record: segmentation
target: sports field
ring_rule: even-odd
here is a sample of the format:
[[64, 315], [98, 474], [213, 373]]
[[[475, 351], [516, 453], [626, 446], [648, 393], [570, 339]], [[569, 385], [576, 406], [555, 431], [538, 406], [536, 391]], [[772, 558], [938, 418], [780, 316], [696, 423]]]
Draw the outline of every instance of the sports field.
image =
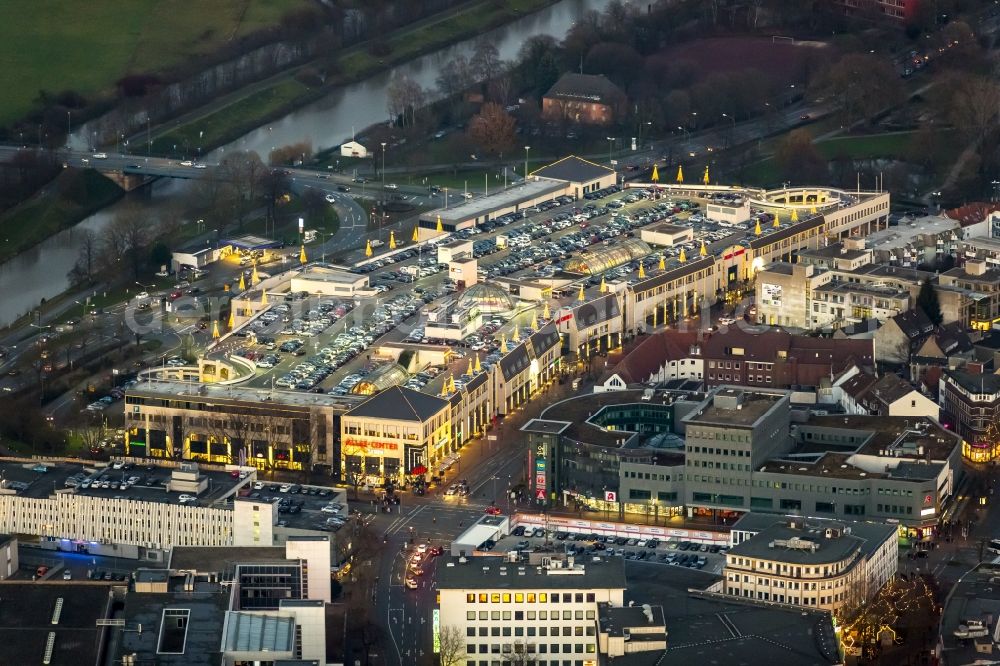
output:
[[73, 89], [89, 99], [113, 90], [116, 81], [128, 73], [145, 73], [161, 71], [214, 52], [229, 42], [278, 22], [288, 10], [308, 5], [309, 0], [88, 0], [77, 2], [58, 0], [10, 0], [6, 4], [0, 31], [0, 125], [9, 124], [31, 111], [41, 89], [54, 93]]

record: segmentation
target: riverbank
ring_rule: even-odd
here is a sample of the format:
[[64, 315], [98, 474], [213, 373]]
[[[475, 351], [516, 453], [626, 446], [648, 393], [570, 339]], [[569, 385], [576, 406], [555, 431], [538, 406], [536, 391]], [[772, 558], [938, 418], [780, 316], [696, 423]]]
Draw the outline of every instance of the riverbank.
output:
[[6, 261], [61, 231], [72, 227], [90, 215], [120, 199], [125, 193], [119, 186], [95, 170], [66, 169], [50, 183], [30, 199], [0, 215], [0, 235], [4, 240], [0, 252], [0, 262]]
[[[388, 34], [383, 41], [388, 55], [376, 56], [368, 52], [372, 42], [361, 43], [343, 51], [337, 58], [331, 74], [323, 85], [310, 87], [296, 77], [315, 64], [302, 65], [241, 96], [233, 96], [228, 103], [213, 107], [210, 111], [183, 124], [153, 135], [152, 153], [163, 156], [193, 155], [196, 150], [203, 154], [235, 140], [251, 131], [321, 98], [339, 87], [358, 82], [402, 63], [470, 38], [556, 4], [560, 0], [510, 0], [500, 7], [492, 0], [476, 0], [445, 17], [434, 17]], [[385, 110], [372, 110], [373, 116], [381, 115]]]

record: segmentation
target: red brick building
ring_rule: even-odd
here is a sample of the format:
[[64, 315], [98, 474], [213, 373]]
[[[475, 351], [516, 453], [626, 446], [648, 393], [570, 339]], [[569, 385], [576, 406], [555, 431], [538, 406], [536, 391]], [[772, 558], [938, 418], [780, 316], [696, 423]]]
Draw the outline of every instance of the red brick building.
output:
[[704, 379], [706, 388], [731, 384], [786, 389], [794, 386], [815, 387], [853, 365], [872, 369], [875, 365], [873, 340], [838, 339], [795, 335], [779, 329], [758, 332], [737, 326], [730, 326], [709, 336], [701, 346], [705, 366]]
[[609, 125], [624, 114], [627, 97], [618, 87], [604, 76], [567, 73], [562, 76], [542, 98], [542, 115], [546, 120], [561, 121], [592, 125]]
[[913, 18], [920, 0], [827, 0], [835, 11], [851, 16], [876, 16], [880, 14], [887, 18], [904, 24]]

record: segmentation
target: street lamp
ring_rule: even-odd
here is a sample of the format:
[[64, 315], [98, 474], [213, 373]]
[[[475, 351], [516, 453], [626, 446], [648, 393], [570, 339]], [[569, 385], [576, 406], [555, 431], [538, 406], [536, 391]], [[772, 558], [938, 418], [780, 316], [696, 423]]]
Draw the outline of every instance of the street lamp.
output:
[[524, 181], [527, 182], [528, 174], [528, 165], [530, 146], [524, 146], [526, 154], [525, 158]]
[[611, 166], [612, 162], [612, 153], [613, 149], [614, 137], [606, 137], [609, 142], [609, 166]]
[[384, 197], [385, 183], [385, 164], [386, 142], [381, 142], [382, 152], [381, 150], [382, 168], [383, 194]]

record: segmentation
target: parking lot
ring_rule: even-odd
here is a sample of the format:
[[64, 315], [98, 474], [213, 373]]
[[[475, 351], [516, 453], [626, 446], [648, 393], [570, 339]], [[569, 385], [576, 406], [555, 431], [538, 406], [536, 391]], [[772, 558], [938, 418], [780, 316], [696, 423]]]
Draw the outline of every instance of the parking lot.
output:
[[521, 551], [549, 550], [576, 555], [619, 556], [627, 560], [690, 568], [716, 574], [721, 573], [727, 548], [722, 546], [697, 543], [692, 541], [672, 539], [648, 539], [622, 536], [618, 537], [557, 531], [550, 531], [547, 538], [544, 529], [530, 526], [517, 526], [507, 535], [487, 549], [493, 551], [508, 552], [516, 550]]
[[321, 486], [287, 483], [273, 483], [257, 481], [241, 490], [241, 496], [253, 500], [277, 504], [278, 519], [275, 526], [282, 528], [302, 529], [335, 532], [348, 523], [351, 518], [346, 497], [346, 490]]
[[[444, 236], [418, 248], [404, 248], [393, 254], [373, 260], [353, 270], [368, 274], [370, 284], [380, 295], [362, 310], [350, 299], [290, 294], [255, 319], [225, 350], [255, 361], [259, 370], [250, 385], [347, 395], [378, 367], [368, 350], [387, 342], [449, 345], [457, 352], [453, 358], [479, 357], [480, 367], [487, 370], [500, 359], [502, 340], [523, 339], [548, 321], [539, 312], [509, 319], [510, 313], [486, 313], [478, 330], [460, 341], [447, 341], [425, 336], [424, 312], [459, 296], [456, 283], [447, 277], [446, 265], [437, 263], [437, 246], [461, 239], [472, 241], [481, 280], [502, 277], [526, 280], [573, 276], [566, 272], [575, 259], [586, 258], [595, 246], [611, 249], [637, 236], [642, 227], [663, 221], [696, 229], [695, 241], [669, 247], [590, 274], [579, 275], [552, 305], [552, 310], [575, 300], [579, 286], [597, 296], [602, 280], [620, 280], [633, 283], [639, 280], [640, 268], [648, 273], [656, 270], [661, 260], [677, 257], [683, 249], [690, 257], [697, 256], [702, 241], [713, 243], [748, 230], [705, 219], [700, 211], [707, 200], [667, 199], [654, 190], [609, 188], [586, 196], [581, 202], [563, 197]], [[426, 388], [445, 368], [436, 366], [401, 382], [417, 390]], [[458, 389], [467, 379], [465, 369], [450, 368]], [[739, 195], [728, 193], [714, 197], [719, 203], [738, 203]], [[768, 213], [758, 212], [750, 224], [769, 223]]]

